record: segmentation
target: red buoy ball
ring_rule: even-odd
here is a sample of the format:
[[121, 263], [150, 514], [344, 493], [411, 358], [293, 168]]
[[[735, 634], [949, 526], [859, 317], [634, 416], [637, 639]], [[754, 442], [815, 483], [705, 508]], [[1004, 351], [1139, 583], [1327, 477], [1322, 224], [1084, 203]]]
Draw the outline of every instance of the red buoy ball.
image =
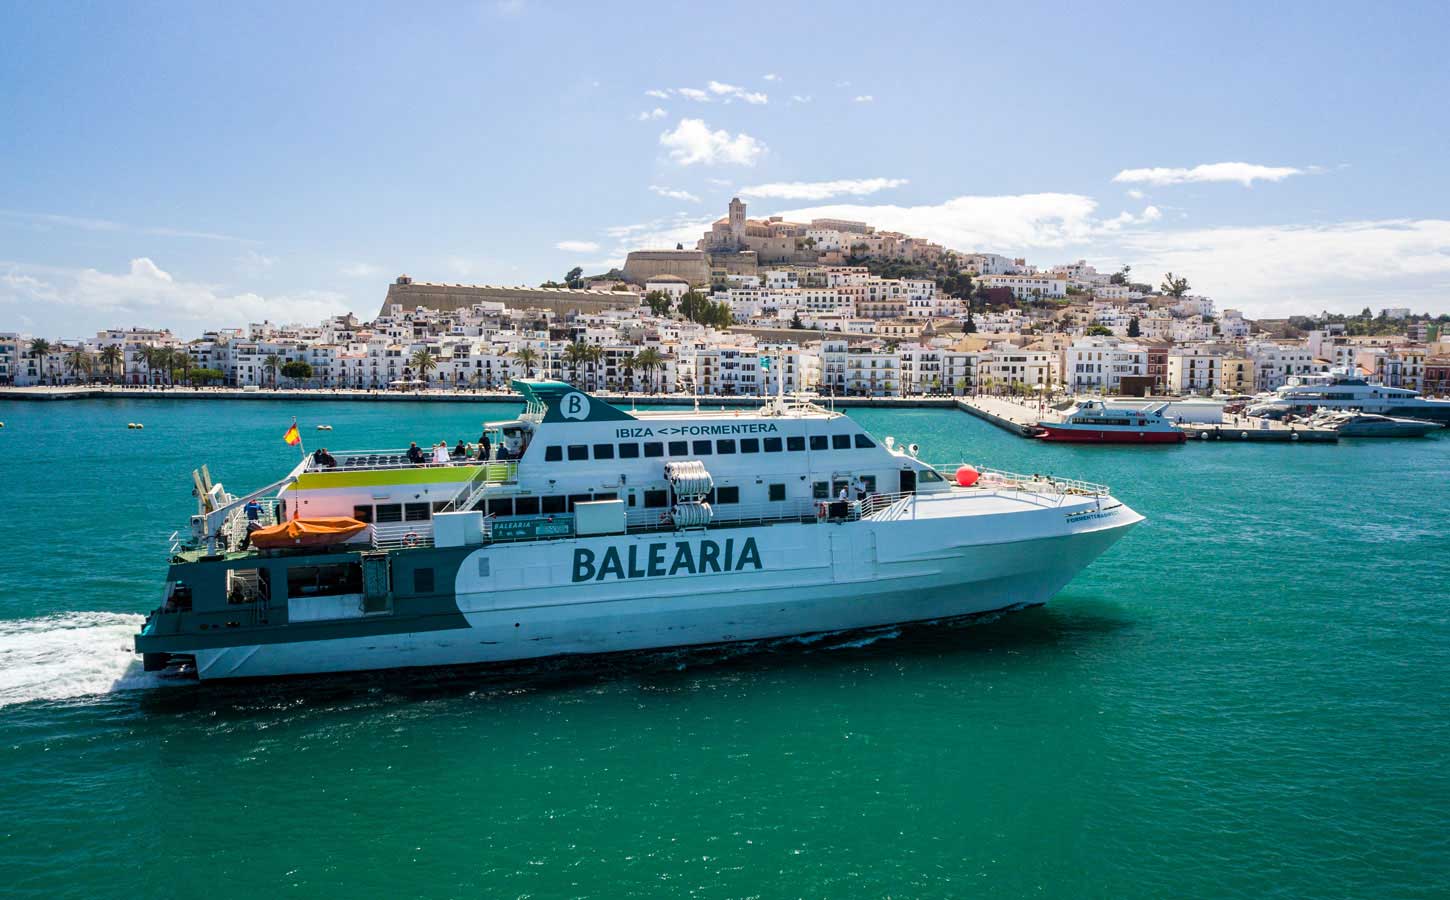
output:
[[958, 485], [964, 487], [971, 487], [978, 481], [980, 474], [975, 468], [969, 465], [963, 465], [955, 471], [955, 478]]

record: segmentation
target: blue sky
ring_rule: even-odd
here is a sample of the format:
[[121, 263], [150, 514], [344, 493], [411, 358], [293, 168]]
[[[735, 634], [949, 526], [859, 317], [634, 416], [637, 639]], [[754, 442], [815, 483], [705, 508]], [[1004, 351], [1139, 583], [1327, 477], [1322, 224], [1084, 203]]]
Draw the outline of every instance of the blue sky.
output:
[[627, 249], [692, 240], [737, 192], [755, 215], [845, 215], [928, 236], [957, 249], [1023, 255], [1042, 266], [1084, 257], [1106, 269], [1128, 262], [1147, 281], [1172, 268], [1222, 305], [1261, 315], [1392, 306], [1450, 312], [1450, 67], [1445, 60], [1450, 14], [1444, 5], [1245, 4], [1174, 10], [1163, 4], [918, 4], [730, 5], [607, 3], [326, 4], [32, 3], [0, 1], [0, 328], [71, 338], [113, 325], [171, 326], [183, 334], [260, 319], [312, 321], [334, 310], [374, 314], [393, 275], [463, 283], [537, 283], [579, 264], [594, 272], [621, 261]]

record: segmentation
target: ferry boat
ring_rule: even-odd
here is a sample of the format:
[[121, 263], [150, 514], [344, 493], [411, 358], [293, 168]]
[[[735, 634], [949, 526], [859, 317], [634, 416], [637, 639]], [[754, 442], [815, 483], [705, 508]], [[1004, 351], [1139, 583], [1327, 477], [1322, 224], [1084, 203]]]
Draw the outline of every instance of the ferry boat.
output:
[[1278, 419], [1287, 414], [1306, 415], [1322, 410], [1357, 411], [1395, 417], [1413, 418], [1450, 426], [1450, 400], [1426, 399], [1413, 389], [1390, 387], [1370, 382], [1364, 377], [1341, 368], [1325, 373], [1290, 377], [1288, 383], [1271, 393], [1262, 395], [1246, 408], [1246, 415]]
[[1034, 436], [1047, 441], [1087, 443], [1114, 443], [1135, 444], [1182, 443], [1186, 435], [1162, 414], [1168, 404], [1138, 409], [1108, 406], [1101, 400], [1080, 401], [1060, 422], [1038, 421]]
[[201, 680], [480, 663], [753, 640], [950, 618], [1044, 603], [1142, 518], [1101, 486], [1076, 480], [963, 468], [945, 472], [919, 460], [916, 446], [876, 440], [850, 418], [803, 399], [776, 398], [757, 410], [627, 412], [560, 381], [514, 381], [526, 404], [517, 419], [488, 423], [489, 456], [417, 464], [401, 450], [341, 452], [304, 460], [279, 482], [237, 497], [211, 481], [205, 466], [193, 474], [198, 507], [185, 537], [174, 536], [164, 595], [134, 640], [147, 669]]

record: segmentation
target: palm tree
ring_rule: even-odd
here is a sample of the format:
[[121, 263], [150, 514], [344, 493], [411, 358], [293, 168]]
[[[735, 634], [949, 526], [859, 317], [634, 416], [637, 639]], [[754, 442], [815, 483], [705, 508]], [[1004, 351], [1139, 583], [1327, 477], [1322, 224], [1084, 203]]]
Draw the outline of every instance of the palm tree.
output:
[[189, 351], [185, 349], [177, 349], [172, 353], [173, 361], [180, 368], [183, 382], [188, 380], [190, 370], [193, 368], [195, 362]]
[[599, 385], [598, 382], [599, 377], [598, 366], [603, 361], [605, 354], [603, 348], [596, 345], [589, 345], [586, 350], [586, 361], [589, 365], [591, 390], [598, 390]]
[[49, 354], [52, 346], [49, 341], [43, 338], [36, 338], [31, 340], [29, 347], [30, 355], [38, 360], [41, 379], [43, 381], [46, 374], [46, 361], [45, 357]]
[[155, 370], [161, 366], [161, 348], [153, 346], [147, 346], [141, 349], [140, 355], [146, 367], [146, 384], [155, 384]]
[[93, 363], [90, 353], [82, 348], [78, 347], [66, 353], [65, 362], [66, 367], [70, 372], [72, 377], [79, 381], [82, 375], [91, 372]]
[[653, 371], [663, 365], [664, 360], [660, 353], [653, 347], [646, 347], [637, 354], [635, 358], [636, 365], [645, 371], [652, 393], [654, 389]]
[[410, 365], [416, 375], [424, 382], [428, 382], [430, 373], [437, 368], [437, 360], [427, 348], [421, 348], [412, 354], [410, 358]]
[[563, 362], [571, 368], [573, 375], [573, 383], [578, 384], [579, 380], [579, 368], [588, 359], [588, 346], [581, 341], [576, 340], [570, 343], [562, 352]]
[[281, 355], [273, 353], [264, 358], [263, 365], [264, 371], [269, 371], [271, 375], [272, 387], [276, 388], [278, 373], [285, 361]]
[[110, 345], [100, 350], [99, 360], [107, 373], [114, 383], [116, 370], [124, 361], [124, 353], [119, 345]]
[[515, 351], [511, 354], [517, 362], [525, 368], [526, 377], [532, 377], [533, 373], [533, 368], [537, 363], [539, 358], [537, 353], [533, 348], [526, 345]]
[[637, 355], [633, 354], [629, 354], [622, 358], [619, 362], [625, 382], [628, 386], [628, 391], [635, 391], [635, 386], [633, 379], [634, 374], [639, 364]]

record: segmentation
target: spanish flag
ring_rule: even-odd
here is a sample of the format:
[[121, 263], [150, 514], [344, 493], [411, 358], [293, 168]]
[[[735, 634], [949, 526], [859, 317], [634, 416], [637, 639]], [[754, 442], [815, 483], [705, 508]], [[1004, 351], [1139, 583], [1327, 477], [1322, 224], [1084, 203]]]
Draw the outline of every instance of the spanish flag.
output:
[[297, 424], [294, 422], [287, 430], [284, 434], [283, 439], [286, 444], [294, 446], [300, 444], [300, 435]]

